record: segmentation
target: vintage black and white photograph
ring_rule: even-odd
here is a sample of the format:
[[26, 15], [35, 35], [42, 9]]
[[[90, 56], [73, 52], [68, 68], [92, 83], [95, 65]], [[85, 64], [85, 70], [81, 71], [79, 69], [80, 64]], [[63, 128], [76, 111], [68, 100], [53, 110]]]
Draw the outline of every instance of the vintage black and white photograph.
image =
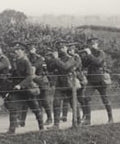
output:
[[118, 0], [0, 0], [0, 144], [120, 144], [120, 1]]

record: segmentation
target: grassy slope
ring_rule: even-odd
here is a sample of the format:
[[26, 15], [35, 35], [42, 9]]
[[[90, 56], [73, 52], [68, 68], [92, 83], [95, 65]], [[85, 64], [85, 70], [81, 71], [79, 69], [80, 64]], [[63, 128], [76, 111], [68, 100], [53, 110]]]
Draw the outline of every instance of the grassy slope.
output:
[[56, 131], [39, 132], [23, 134], [14, 136], [9, 136], [3, 135], [5, 136], [0, 136], [0, 144], [39, 144], [37, 143], [42, 144], [120, 144], [120, 124], [114, 124], [112, 125], [108, 125], [96, 126], [88, 127], [73, 129], [71, 131], [71, 129], [63, 131], [62, 130]]

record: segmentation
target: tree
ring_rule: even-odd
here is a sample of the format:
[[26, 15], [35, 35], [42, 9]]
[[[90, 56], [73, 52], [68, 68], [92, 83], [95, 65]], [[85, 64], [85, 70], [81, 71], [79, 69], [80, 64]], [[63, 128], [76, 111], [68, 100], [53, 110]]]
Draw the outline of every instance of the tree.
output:
[[1, 13], [0, 14], [0, 23], [5, 24], [13, 24], [11, 25], [22, 23], [23, 24], [27, 18], [27, 16], [22, 12], [17, 11], [13, 10], [5, 10]]

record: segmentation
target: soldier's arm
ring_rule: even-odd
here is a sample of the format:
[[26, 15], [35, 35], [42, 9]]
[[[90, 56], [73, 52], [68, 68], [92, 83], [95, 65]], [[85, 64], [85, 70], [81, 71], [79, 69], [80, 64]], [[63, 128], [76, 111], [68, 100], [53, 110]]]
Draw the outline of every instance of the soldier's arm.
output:
[[101, 50], [98, 57], [96, 57], [93, 55], [92, 54], [88, 56], [88, 60], [93, 64], [97, 66], [102, 65], [100, 64], [104, 61], [105, 57], [105, 53], [102, 51]]
[[71, 58], [66, 62], [64, 62], [59, 59], [55, 59], [55, 62], [58, 67], [64, 69], [64, 70], [68, 70], [73, 67], [75, 66], [75, 61]]

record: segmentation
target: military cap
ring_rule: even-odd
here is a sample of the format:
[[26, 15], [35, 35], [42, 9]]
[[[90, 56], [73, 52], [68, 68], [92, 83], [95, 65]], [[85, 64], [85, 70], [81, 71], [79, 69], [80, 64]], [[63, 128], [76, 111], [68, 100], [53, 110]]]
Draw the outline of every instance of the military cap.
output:
[[24, 50], [26, 49], [21, 45], [17, 43], [14, 47], [14, 50], [21, 50], [19, 49]]

